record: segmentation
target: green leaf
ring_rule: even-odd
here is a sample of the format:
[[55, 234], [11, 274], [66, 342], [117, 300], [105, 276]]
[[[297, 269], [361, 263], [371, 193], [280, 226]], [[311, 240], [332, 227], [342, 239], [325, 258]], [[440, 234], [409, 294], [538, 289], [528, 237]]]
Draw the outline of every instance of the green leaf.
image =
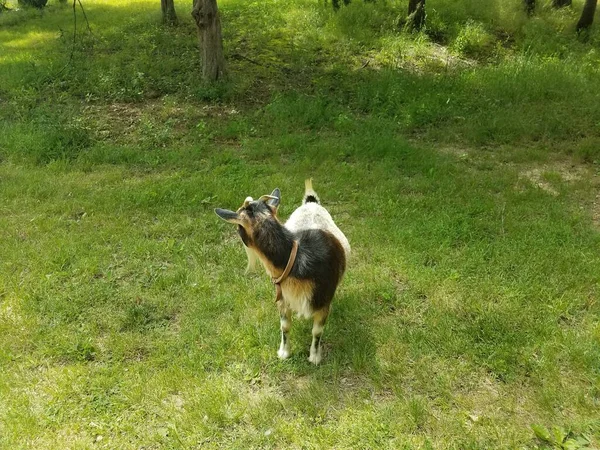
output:
[[543, 441], [550, 443], [552, 443], [552, 439], [550, 434], [548, 430], [544, 427], [543, 426], [534, 424], [531, 427], [533, 431], [537, 438]]
[[567, 450], [575, 450], [580, 449], [580, 446], [574, 439], [570, 438], [571, 439], [567, 439], [562, 445], [562, 449]]
[[554, 438], [554, 442], [559, 445], [563, 443], [567, 437], [567, 433], [564, 428], [557, 426], [553, 426], [552, 429], [552, 433]]

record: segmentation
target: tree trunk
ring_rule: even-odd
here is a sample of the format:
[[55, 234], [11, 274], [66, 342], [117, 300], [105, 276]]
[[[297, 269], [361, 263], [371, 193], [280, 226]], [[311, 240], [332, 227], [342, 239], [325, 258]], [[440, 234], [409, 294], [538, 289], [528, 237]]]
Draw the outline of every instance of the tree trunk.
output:
[[525, 10], [530, 17], [533, 13], [534, 13], [536, 4], [535, 0], [524, 0], [525, 6]]
[[201, 57], [202, 61], [202, 76], [205, 81], [215, 81], [223, 78], [225, 74], [225, 62], [223, 50], [220, 20], [216, 0], [195, 0], [192, 15], [196, 23], [198, 30]]
[[425, 25], [426, 13], [425, 8], [425, 4], [426, 0], [409, 0], [408, 15], [406, 24], [407, 28], [419, 31]]
[[177, 24], [178, 19], [177, 18], [174, 5], [174, 0], [161, 0], [162, 20], [164, 24], [173, 25]]
[[552, 4], [554, 8], [560, 8], [570, 6], [572, 5], [572, 0], [553, 0]]
[[586, 0], [584, 6], [581, 16], [577, 24], [577, 32], [579, 32], [590, 27], [592, 25], [597, 4], [597, 0]]

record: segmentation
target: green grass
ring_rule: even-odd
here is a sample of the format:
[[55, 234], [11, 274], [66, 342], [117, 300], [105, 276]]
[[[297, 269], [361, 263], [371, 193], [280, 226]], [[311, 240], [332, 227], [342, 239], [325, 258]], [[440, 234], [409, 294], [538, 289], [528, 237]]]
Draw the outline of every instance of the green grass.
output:
[[[568, 435], [600, 445], [600, 171], [600, 94], [595, 90], [600, 68], [597, 28], [578, 40], [573, 31], [581, 1], [572, 10], [554, 11], [543, 2], [537, 16], [527, 20], [518, 0], [489, 2], [440, 0], [431, 4], [425, 33], [411, 35], [400, 30], [406, 2], [352, 3], [335, 14], [318, 1], [268, 2], [225, 0], [220, 3], [230, 79], [214, 87], [199, 84], [195, 31], [185, 3], [175, 5], [182, 23], [177, 28], [161, 28], [159, 4], [145, 0], [125, 1], [83, 1], [94, 34], [89, 35], [79, 14], [77, 41], [70, 63], [73, 24], [70, 6], [52, 2], [44, 9], [0, 12], [0, 423], [0, 448], [457, 448], [557, 448]], [[282, 217], [288, 217], [300, 200], [308, 176], [353, 246], [353, 256], [325, 332], [325, 361], [317, 368], [307, 362], [311, 324], [296, 319], [291, 333], [293, 356], [283, 363], [276, 358], [279, 335], [272, 288], [264, 274], [244, 275], [245, 257], [234, 229], [214, 216], [213, 207], [235, 207], [245, 198], [283, 189]], [[560, 438], [547, 438], [541, 427], [562, 429]]]

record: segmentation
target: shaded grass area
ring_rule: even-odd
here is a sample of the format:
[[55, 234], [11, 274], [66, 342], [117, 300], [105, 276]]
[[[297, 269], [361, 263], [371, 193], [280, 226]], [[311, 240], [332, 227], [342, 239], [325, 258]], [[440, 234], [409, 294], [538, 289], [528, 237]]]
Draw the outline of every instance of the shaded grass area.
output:
[[[195, 33], [183, 5], [177, 5], [183, 25], [173, 29], [159, 27], [159, 9], [153, 3], [134, 1], [119, 6], [110, 2], [84, 2], [94, 35], [86, 34], [81, 22], [73, 60], [69, 65], [71, 9], [51, 3], [45, 12], [19, 11], [0, 15], [0, 68], [5, 75], [0, 90], [0, 363], [0, 446], [7, 448], [273, 448], [509, 448], [538, 446], [531, 425], [559, 425], [598, 444], [600, 439], [598, 286], [600, 237], [594, 203], [598, 201], [598, 95], [590, 86], [598, 76], [597, 34], [582, 42], [572, 37], [572, 12], [543, 9], [538, 17], [526, 22], [516, 0], [484, 8], [477, 2], [441, 2], [430, 12], [428, 32], [412, 36], [396, 30], [405, 3], [353, 3], [336, 14], [314, 2], [222, 2], [223, 20], [231, 81], [214, 87], [198, 84]], [[318, 369], [308, 364], [309, 323], [294, 321], [291, 361], [277, 361], [278, 319], [272, 303], [273, 289], [262, 274], [244, 276], [244, 256], [234, 230], [214, 217], [213, 207], [234, 207], [247, 195], [258, 196], [280, 186], [283, 194], [282, 216], [287, 218], [302, 197], [302, 180], [308, 176], [353, 246], [354, 254], [325, 333], [325, 361]]]
[[[443, 2], [431, 10], [428, 32], [414, 37], [398, 31], [396, 23], [404, 10], [404, 3], [376, 4], [355, 2], [336, 14], [319, 4], [301, 1], [289, 4], [223, 1], [224, 30], [231, 82], [211, 87], [199, 84], [195, 31], [182, 4], [182, 26], [173, 29], [159, 27], [159, 12], [141, 0], [122, 6], [108, 2], [91, 2], [86, 6], [94, 34], [90, 36], [79, 16], [79, 31], [73, 60], [67, 65], [72, 45], [70, 8], [50, 4], [47, 12], [25, 11], [3, 15], [2, 41], [4, 53], [0, 65], [8, 74], [2, 88], [3, 115], [8, 121], [18, 117], [34, 123], [45, 120], [55, 127], [66, 126], [68, 135], [84, 104], [111, 102], [143, 102], [168, 95], [185, 104], [207, 101], [224, 102], [242, 110], [270, 105], [278, 111], [265, 121], [277, 120], [288, 123], [299, 110], [312, 114], [309, 125], [314, 128], [330, 127], [339, 116], [355, 120], [366, 114], [388, 122], [393, 129], [442, 142], [488, 145], [514, 143], [554, 146], [568, 152], [582, 153], [590, 161], [598, 158], [579, 148], [582, 139], [597, 142], [600, 98], [593, 87], [598, 73], [597, 32], [578, 40], [569, 25], [580, 3], [565, 12], [542, 9], [539, 16], [527, 22], [518, 0], [490, 8], [467, 2]], [[39, 105], [38, 98], [52, 99], [51, 106]]]

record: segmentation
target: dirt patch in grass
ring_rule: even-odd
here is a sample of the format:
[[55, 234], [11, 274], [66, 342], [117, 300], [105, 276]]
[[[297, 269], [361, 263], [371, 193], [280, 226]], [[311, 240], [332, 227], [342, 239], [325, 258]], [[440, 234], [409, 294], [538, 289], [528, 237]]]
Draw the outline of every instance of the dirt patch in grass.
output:
[[431, 49], [431, 55], [428, 57], [432, 60], [439, 62], [441, 64], [445, 65], [447, 69], [452, 69], [471, 68], [477, 65], [477, 61], [473, 59], [462, 57], [457, 56], [453, 54], [449, 51], [448, 47], [443, 45], [437, 44], [432, 44]]
[[112, 103], [113, 104], [93, 105], [84, 106], [83, 115], [86, 119], [85, 122], [89, 124], [99, 140], [121, 140], [125, 137], [132, 134], [139, 126], [144, 110], [148, 108], [149, 103], [142, 104]]
[[595, 194], [592, 198], [591, 203], [587, 203], [587, 206], [582, 206], [591, 212], [592, 223], [600, 229], [600, 173], [592, 173], [592, 169], [588, 165], [576, 164], [569, 162], [553, 162], [537, 167], [528, 169], [520, 173], [521, 178], [527, 180], [539, 188], [554, 196], [559, 196], [556, 182], [570, 184], [576, 183], [587, 178], [591, 180], [592, 187]]
[[552, 186], [552, 184], [544, 179], [544, 174], [546, 171], [540, 168], [534, 168], [521, 173], [521, 176], [530, 182], [537, 187], [550, 194], [554, 196], [558, 196], [559, 192]]
[[[445, 154], [451, 155], [461, 160], [466, 159], [473, 157], [474, 151], [473, 149], [463, 147], [459, 147], [444, 145], [446, 146], [440, 146], [436, 147], [439, 152]], [[417, 145], [417, 140], [412, 141]]]
[[[553, 196], [560, 196], [559, 187], [560, 183], [573, 184], [590, 178], [595, 194], [590, 204], [584, 207], [591, 211], [592, 222], [595, 226], [600, 228], [600, 172], [593, 172], [593, 168], [587, 164], [583, 164], [568, 160], [561, 159], [538, 164], [505, 162], [492, 162], [492, 164], [502, 164], [518, 170], [519, 180], [514, 188], [519, 191], [524, 191], [526, 187], [523, 182], [529, 183]], [[439, 152], [453, 157], [460, 161], [477, 163], [489, 159], [489, 155], [494, 160], [494, 152], [487, 156], [482, 154], [482, 150], [459, 146], [445, 146], [436, 147]]]
[[547, 163], [537, 167], [529, 168], [521, 172], [520, 176], [539, 188], [552, 195], [556, 196], [560, 194], [555, 185], [556, 181], [560, 182], [573, 183], [582, 180], [587, 174], [587, 169], [583, 166], [575, 164], [571, 162], [559, 161]]
[[559, 194], [554, 183], [557, 181], [561, 182], [572, 183], [581, 180], [586, 174], [586, 168], [571, 163], [559, 162], [552, 162], [554, 163], [544, 164], [539, 167], [535, 167], [521, 172], [521, 177], [526, 179], [539, 188], [555, 196]]
[[86, 105], [82, 112], [86, 125], [90, 128], [98, 140], [111, 142], [117, 144], [136, 143], [141, 140], [154, 136], [171, 140], [187, 133], [192, 129], [204, 126], [202, 120], [219, 119], [225, 119], [239, 114], [238, 110], [230, 105], [210, 105], [192, 104], [174, 105], [169, 101], [158, 100], [141, 103], [115, 103]]

